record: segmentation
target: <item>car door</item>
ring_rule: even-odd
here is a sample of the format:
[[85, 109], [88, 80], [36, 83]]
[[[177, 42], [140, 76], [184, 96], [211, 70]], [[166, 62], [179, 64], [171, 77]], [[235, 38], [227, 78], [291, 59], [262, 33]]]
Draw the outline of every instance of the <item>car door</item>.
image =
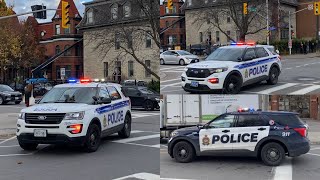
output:
[[143, 104], [144, 99], [141, 93], [137, 88], [133, 87], [128, 87], [127, 89], [128, 95], [131, 100], [132, 107], [133, 106], [142, 106]]
[[264, 47], [259, 47], [255, 48], [255, 49], [257, 57], [256, 62], [257, 60], [258, 68], [260, 75], [258, 76], [269, 76], [269, 71], [271, 66], [274, 61], [275, 63], [274, 57], [277, 57], [275, 56], [270, 56], [268, 52], [266, 51]]
[[[101, 104], [99, 108], [99, 113], [100, 117], [98, 118], [102, 121], [101, 124], [103, 125], [102, 130], [105, 130], [113, 126], [109, 126], [109, 123], [108, 118], [112, 113], [111, 108], [112, 110], [112, 104]], [[111, 98], [107, 89], [105, 86], [101, 86], [99, 90], [99, 100], [102, 100], [104, 98]]]
[[258, 66], [256, 62], [256, 56], [254, 47], [250, 47], [248, 48], [247, 48], [242, 59], [242, 66], [247, 67], [242, 69], [241, 68], [241, 73], [243, 77], [243, 82], [245, 82], [251, 80], [252, 80], [258, 77], [259, 75], [257, 72], [257, 68]]
[[245, 150], [254, 151], [257, 144], [260, 140], [268, 136], [269, 134], [270, 127], [267, 122], [266, 119], [261, 116], [257, 114], [241, 114], [237, 116], [236, 129], [235, 127], [236, 130], [234, 134], [233, 145], [233, 150], [236, 151], [240, 151]]
[[170, 52], [173, 54], [172, 57], [172, 64], [179, 64], [179, 59], [180, 61], [179, 57], [179, 54], [177, 52], [173, 51]]
[[164, 59], [166, 64], [172, 64], [173, 59], [173, 55], [171, 51], [166, 51], [164, 54]]
[[108, 115], [108, 116], [107, 120], [110, 127], [114, 127], [120, 125], [124, 123], [124, 108], [126, 105], [123, 100], [120, 94], [116, 88], [112, 86], [107, 86], [107, 90], [110, 96], [112, 103], [111, 102], [110, 112]]
[[201, 129], [199, 133], [199, 137], [200, 151], [203, 152], [213, 151], [220, 150], [232, 150], [232, 143], [229, 143], [230, 137], [235, 131], [234, 127], [235, 119], [235, 115], [231, 114], [225, 114], [218, 117], [210, 122]]

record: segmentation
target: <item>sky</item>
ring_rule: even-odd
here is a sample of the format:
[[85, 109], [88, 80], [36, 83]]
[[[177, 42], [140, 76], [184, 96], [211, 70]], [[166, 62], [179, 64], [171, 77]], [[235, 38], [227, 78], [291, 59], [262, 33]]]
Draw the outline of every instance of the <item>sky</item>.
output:
[[[31, 11], [31, 6], [34, 5], [40, 5], [44, 4], [48, 10], [50, 8], [55, 9], [58, 7], [60, 0], [6, 0], [4, 1], [8, 4], [6, 5], [12, 5], [14, 6], [14, 10], [17, 14]], [[76, 5], [81, 16], [83, 17], [84, 9], [85, 7], [82, 3], [88, 2], [93, 0], [74, 0], [75, 4]], [[39, 20], [38, 18], [38, 22], [50, 22], [55, 13], [55, 11], [47, 11], [47, 19], [45, 20]], [[19, 19], [24, 19], [29, 16], [20, 16]]]

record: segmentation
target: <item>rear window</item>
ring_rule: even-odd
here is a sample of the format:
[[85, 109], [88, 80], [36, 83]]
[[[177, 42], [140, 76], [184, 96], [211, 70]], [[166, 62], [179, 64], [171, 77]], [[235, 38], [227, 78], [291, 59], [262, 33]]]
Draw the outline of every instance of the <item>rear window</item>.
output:
[[283, 115], [279, 114], [277, 115], [268, 115], [271, 119], [275, 121], [277, 124], [285, 126], [287, 125], [290, 126], [302, 125], [306, 124], [296, 115], [292, 114], [288, 115], [288, 114]]

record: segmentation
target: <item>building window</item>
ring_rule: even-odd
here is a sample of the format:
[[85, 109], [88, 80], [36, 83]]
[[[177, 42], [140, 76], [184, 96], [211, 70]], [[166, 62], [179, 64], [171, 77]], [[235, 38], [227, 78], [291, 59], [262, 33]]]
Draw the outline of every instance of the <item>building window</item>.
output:
[[173, 6], [173, 12], [174, 14], [178, 12], [177, 11], [176, 6]]
[[75, 55], [77, 56], [81, 56], [81, 49], [79, 45], [76, 45], [75, 48], [76, 52], [75, 50]]
[[[150, 70], [151, 65], [151, 61], [149, 60], [145, 60], [145, 64]], [[145, 72], [145, 76], [147, 77], [151, 77], [151, 73], [149, 73], [146, 69]]]
[[150, 33], [151, 35], [151, 32], [149, 31], [147, 31], [146, 34], [146, 48], [151, 48], [152, 42]]
[[216, 31], [216, 42], [220, 42], [220, 32], [218, 31]]
[[128, 77], [133, 77], [134, 75], [134, 62], [133, 61], [129, 61], [128, 64]]
[[116, 32], [115, 37], [115, 49], [120, 49], [120, 33]]
[[87, 23], [89, 24], [93, 23], [93, 10], [91, 9], [89, 9], [87, 13]]
[[231, 18], [229, 17], [227, 17], [227, 23], [230, 23], [231, 22]]
[[130, 17], [131, 15], [131, 5], [128, 1], [123, 7], [124, 15], [124, 17]]
[[227, 39], [228, 43], [231, 39], [230, 38], [231, 32], [229, 31], [227, 31], [227, 36], [228, 34]]
[[60, 26], [61, 25], [57, 24], [55, 26], [55, 34], [58, 35], [60, 34]]
[[165, 13], [168, 14], [169, 14], [169, 9], [166, 5], [165, 9]]
[[[64, 55], [67, 56], [71, 56], [71, 49], [70, 49], [66, 51], [65, 51]], [[70, 45], [66, 45], [64, 49], [65, 50], [70, 47]]]
[[289, 30], [287, 29], [281, 29], [281, 39], [288, 39], [289, 38], [289, 34], [288, 36], [289, 33]]
[[111, 16], [113, 20], [117, 19], [118, 17], [118, 6], [119, 5], [115, 4], [113, 6], [112, 4], [111, 11]]
[[60, 46], [58, 44], [55, 48], [55, 54], [59, 54], [61, 51], [60, 50]]
[[76, 78], [80, 78], [81, 76], [81, 74], [80, 65], [76, 65], [75, 67], [76, 71], [75, 74]]
[[128, 48], [132, 48], [133, 46], [133, 42], [132, 33], [128, 33], [127, 35], [127, 39], [128, 43], [127, 41], [128, 45], [127, 43], [128, 47]]
[[64, 34], [70, 34], [70, 25], [69, 28], [65, 28], [64, 30]]
[[212, 37], [211, 32], [207, 32], [207, 44], [211, 45], [211, 43]]
[[105, 78], [108, 77], [108, 67], [109, 69], [108, 65], [109, 67], [108, 62], [107, 62], [102, 63], [104, 64], [104, 76]]
[[203, 41], [203, 33], [201, 32], [199, 32], [200, 43], [204, 42]]

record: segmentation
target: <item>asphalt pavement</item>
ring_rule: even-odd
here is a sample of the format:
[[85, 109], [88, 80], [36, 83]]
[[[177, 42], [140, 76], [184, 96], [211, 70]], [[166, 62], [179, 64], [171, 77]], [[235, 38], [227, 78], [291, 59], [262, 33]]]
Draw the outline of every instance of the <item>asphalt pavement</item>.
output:
[[86, 153], [75, 147], [48, 145], [40, 145], [36, 151], [26, 151], [20, 148], [15, 136], [12, 134], [6, 135], [4, 129], [15, 129], [17, 116], [24, 105], [6, 105], [0, 106], [0, 133], [3, 132], [0, 136], [0, 180], [58, 180], [68, 180], [73, 179], [82, 180], [86, 180], [133, 179], [159, 179], [160, 175], [159, 152], [160, 148], [159, 137], [159, 111], [154, 111], [132, 110], [132, 133], [130, 138], [124, 139], [120, 139], [117, 134], [104, 138], [98, 151], [93, 153]]
[[191, 180], [222, 180], [229, 179], [246, 180], [251, 179], [260, 180], [306, 180], [304, 179], [312, 180], [316, 180], [320, 179], [320, 145], [313, 145], [308, 154], [293, 158], [286, 157], [285, 161], [282, 165], [275, 167], [266, 166], [256, 158], [252, 157], [216, 157], [212, 156], [206, 157], [199, 157], [194, 161], [190, 163], [178, 163], [168, 155], [166, 144], [162, 144], [160, 151], [160, 165], [161, 169], [160, 173], [163, 180], [170, 179]]
[[[252, 85], [245, 87], [243, 87], [240, 93], [243, 94], [286, 94], [293, 95], [316, 94], [320, 94], [320, 75], [319, 77], [320, 69], [320, 58], [314, 54], [312, 55], [287, 56], [282, 58], [283, 71], [280, 75], [278, 84], [274, 85], [268, 85], [264, 82]], [[182, 88], [180, 84], [181, 80], [181, 74], [183, 73], [185, 66], [173, 65], [160, 65], [161, 79], [161, 94], [187, 94]]]

